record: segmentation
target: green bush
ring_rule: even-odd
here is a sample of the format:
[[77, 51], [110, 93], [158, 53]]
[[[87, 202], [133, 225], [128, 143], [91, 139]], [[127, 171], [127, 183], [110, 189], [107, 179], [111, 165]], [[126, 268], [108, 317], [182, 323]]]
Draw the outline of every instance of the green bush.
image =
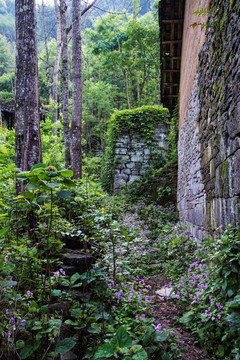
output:
[[4, 104], [14, 101], [15, 97], [14, 98], [14, 93], [12, 92], [4, 91], [0, 91], [0, 103]]

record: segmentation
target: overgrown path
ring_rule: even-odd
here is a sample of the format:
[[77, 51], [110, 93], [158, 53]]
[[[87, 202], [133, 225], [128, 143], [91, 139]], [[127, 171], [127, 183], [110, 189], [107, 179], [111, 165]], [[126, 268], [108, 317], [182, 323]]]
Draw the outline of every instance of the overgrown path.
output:
[[182, 328], [176, 324], [176, 319], [181, 317], [176, 301], [169, 296], [169, 292], [171, 288], [169, 288], [169, 282], [163, 274], [154, 275], [152, 279], [148, 280], [148, 284], [151, 285], [154, 295], [153, 302], [154, 300], [154, 310], [153, 315], [155, 319], [156, 323], [161, 323], [163, 328], [173, 331], [177, 339], [177, 346], [181, 359], [188, 360], [205, 360], [209, 359], [204, 352], [200, 347], [196, 345], [196, 337]]

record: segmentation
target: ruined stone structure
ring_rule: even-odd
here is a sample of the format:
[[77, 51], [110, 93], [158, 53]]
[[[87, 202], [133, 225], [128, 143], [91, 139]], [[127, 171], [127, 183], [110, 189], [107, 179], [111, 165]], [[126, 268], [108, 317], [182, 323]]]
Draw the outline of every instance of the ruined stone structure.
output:
[[114, 186], [114, 192], [120, 192], [122, 185], [132, 185], [134, 181], [141, 181], [145, 173], [153, 167], [153, 150], [158, 149], [158, 153], [165, 157], [168, 147], [168, 143], [166, 138], [168, 131], [168, 127], [166, 123], [162, 122], [154, 131], [154, 139], [151, 145], [147, 144], [146, 140], [138, 134], [130, 135], [121, 135], [118, 139], [115, 148], [115, 163]]
[[[178, 194], [178, 206], [181, 220], [189, 226], [196, 237], [201, 239], [206, 235], [212, 235], [221, 228], [225, 229], [228, 224], [240, 225], [240, 74], [240, 0], [211, 0], [212, 12], [206, 27], [206, 34], [204, 42], [205, 29], [201, 31], [201, 25], [194, 29], [190, 27], [189, 23], [197, 21], [189, 19], [194, 6], [198, 9], [205, 5], [197, 0], [186, 0], [181, 71], [180, 96], [180, 124], [179, 147]], [[198, 60], [197, 55], [199, 44], [204, 41]], [[201, 40], [196, 44], [196, 37]]]

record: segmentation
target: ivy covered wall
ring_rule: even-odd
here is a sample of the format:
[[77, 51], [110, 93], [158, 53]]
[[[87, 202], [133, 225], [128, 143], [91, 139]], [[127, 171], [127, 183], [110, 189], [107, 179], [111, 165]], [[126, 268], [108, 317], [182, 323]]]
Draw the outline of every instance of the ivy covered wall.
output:
[[109, 123], [107, 137], [107, 145], [104, 160], [102, 175], [102, 182], [105, 190], [119, 192], [123, 185], [131, 185], [136, 181], [141, 181], [147, 173], [152, 174], [154, 169], [157, 170], [165, 165], [168, 158], [169, 146], [167, 137], [169, 126], [169, 111], [165, 108], [157, 106], [143, 106], [143, 107], [131, 110], [118, 111], [114, 113]]
[[178, 182], [178, 206], [181, 220], [185, 222], [191, 228], [194, 235], [200, 239], [209, 234], [213, 234], [221, 228], [226, 228], [228, 224], [240, 225], [240, 90], [239, 86], [240, 80], [240, 0], [213, 0], [211, 4], [212, 13], [207, 24], [206, 39], [199, 56], [199, 64], [192, 93], [189, 101], [187, 114], [180, 132], [178, 152], [179, 161]]

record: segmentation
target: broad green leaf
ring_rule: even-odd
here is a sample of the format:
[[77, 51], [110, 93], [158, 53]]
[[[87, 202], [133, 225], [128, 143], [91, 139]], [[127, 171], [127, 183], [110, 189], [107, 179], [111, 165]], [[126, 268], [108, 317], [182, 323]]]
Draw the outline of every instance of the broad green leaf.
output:
[[34, 353], [35, 349], [34, 351], [34, 345], [29, 344], [25, 346], [24, 347], [21, 351], [20, 353], [21, 359], [25, 359], [27, 358]]
[[82, 311], [79, 309], [73, 309], [71, 312], [71, 316], [77, 318], [81, 315]]
[[52, 291], [52, 296], [55, 297], [59, 297], [61, 294], [62, 293], [61, 290], [55, 289], [53, 290]]
[[17, 343], [15, 345], [16, 349], [22, 349], [24, 346], [25, 342], [23, 340], [19, 340], [15, 342]]
[[191, 322], [194, 315], [194, 311], [187, 311], [189, 312], [185, 312], [180, 320], [179, 320], [182, 324], [186, 324], [190, 322], [190, 320]]
[[70, 199], [71, 197], [71, 192], [68, 190], [62, 190], [56, 193], [56, 194], [59, 198], [66, 199]]
[[168, 337], [169, 336], [167, 332], [163, 331], [158, 331], [160, 332], [156, 332], [154, 338], [156, 342], [161, 342], [166, 341], [166, 340]]
[[39, 196], [37, 199], [37, 203], [44, 202], [46, 200], [47, 196]]
[[75, 273], [75, 274], [71, 276], [70, 280], [73, 285], [76, 281], [76, 280], [81, 279], [81, 275], [77, 273]]
[[64, 354], [71, 350], [75, 345], [76, 343], [73, 339], [67, 338], [64, 339], [59, 341], [55, 350], [55, 354]]
[[1, 287], [8, 287], [17, 285], [17, 281], [14, 281], [10, 280], [8, 281], [4, 281], [1, 283], [0, 284]]
[[[40, 345], [40, 342], [36, 341], [28, 340], [25, 344], [24, 348], [21, 350], [20, 355], [23, 360], [27, 358], [33, 354], [35, 350], [37, 350]], [[33, 360], [33, 357], [32, 358]]]
[[25, 178], [29, 176], [30, 172], [28, 171], [24, 171], [19, 173], [15, 176], [18, 178]]
[[35, 169], [31, 171], [32, 174], [37, 175], [44, 173], [46, 172], [42, 169], [38, 168], [39, 169]]
[[39, 169], [40, 168], [44, 169], [48, 166], [42, 163], [40, 163], [35, 165], [31, 168], [31, 172], [32, 171], [35, 169]]
[[62, 170], [61, 173], [62, 176], [67, 177], [72, 177], [73, 175], [73, 171], [71, 170]]
[[137, 351], [132, 357], [132, 359], [139, 360], [147, 360], [148, 358], [147, 352], [142, 348], [138, 350]]
[[75, 186], [75, 182], [68, 178], [66, 178], [63, 180], [63, 184], [69, 186]]
[[104, 344], [100, 346], [94, 356], [94, 360], [99, 359], [109, 358], [113, 356], [114, 352], [114, 347], [110, 344]]
[[26, 192], [28, 189], [30, 191], [39, 189], [39, 186], [31, 184], [32, 183], [28, 183], [25, 187]]
[[49, 325], [50, 329], [56, 328], [58, 329], [60, 328], [62, 323], [61, 319], [50, 319], [49, 321]]
[[24, 191], [24, 193], [23, 193], [25, 198], [28, 199], [33, 200], [35, 195], [36, 194], [32, 191]]
[[34, 300], [32, 301], [31, 301], [29, 309], [29, 311], [33, 313], [34, 312], [38, 309], [38, 305]]
[[46, 187], [53, 188], [53, 189], [59, 186], [61, 184], [54, 182], [49, 182], [44, 185], [48, 186]]
[[117, 344], [118, 343], [120, 348], [129, 347], [132, 345], [132, 340], [128, 334], [126, 330], [122, 325], [117, 331], [115, 336], [112, 338], [111, 343], [113, 345]]
[[10, 228], [10, 226], [6, 226], [8, 227], [4, 227], [4, 228], [0, 230], [0, 237], [4, 235]]

